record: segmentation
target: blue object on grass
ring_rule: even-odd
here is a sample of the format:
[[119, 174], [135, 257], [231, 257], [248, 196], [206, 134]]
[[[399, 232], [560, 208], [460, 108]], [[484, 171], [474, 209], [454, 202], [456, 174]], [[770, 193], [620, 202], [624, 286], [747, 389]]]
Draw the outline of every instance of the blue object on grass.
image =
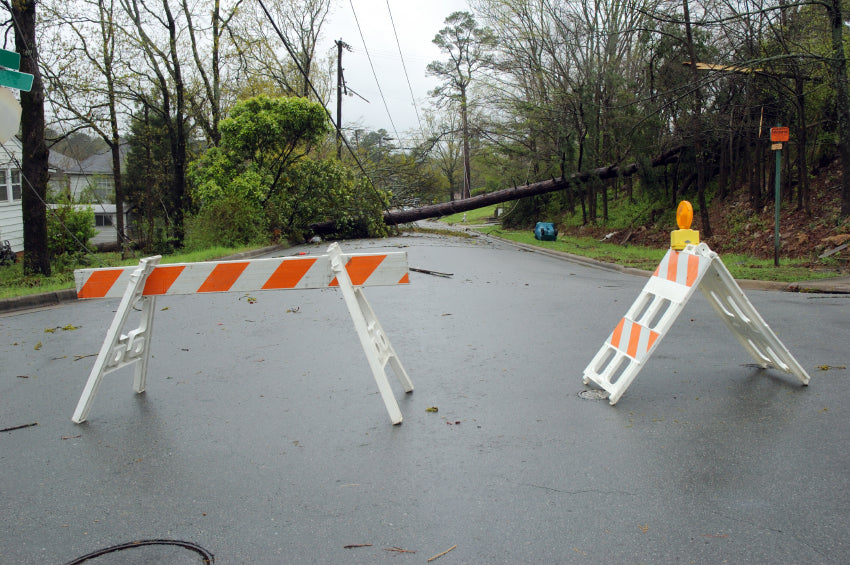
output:
[[556, 241], [558, 232], [554, 224], [549, 222], [537, 222], [534, 231], [535, 239], [543, 241]]

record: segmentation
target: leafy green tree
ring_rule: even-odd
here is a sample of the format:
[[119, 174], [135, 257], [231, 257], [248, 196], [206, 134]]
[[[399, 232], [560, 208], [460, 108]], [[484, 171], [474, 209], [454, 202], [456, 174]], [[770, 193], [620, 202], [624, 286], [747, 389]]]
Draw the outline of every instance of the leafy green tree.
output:
[[333, 218], [343, 235], [381, 235], [385, 233], [381, 212], [387, 205], [386, 195], [357, 178], [351, 170], [334, 160], [315, 160], [307, 157], [332, 131], [323, 105], [300, 98], [272, 98], [260, 96], [238, 103], [221, 123], [221, 145], [208, 150], [201, 158], [191, 164], [189, 173], [195, 201], [201, 206], [199, 216], [206, 214], [205, 209], [225, 201], [238, 202], [249, 218], [264, 214], [269, 229], [276, 230], [294, 240], [301, 239], [309, 224]]
[[272, 229], [277, 229], [294, 240], [300, 240], [310, 224], [330, 220], [335, 220], [338, 235], [342, 237], [354, 237], [359, 236], [380, 237], [388, 234], [381, 214], [388, 205], [387, 194], [369, 187], [367, 179], [355, 176], [352, 170], [334, 160], [302, 160], [289, 170], [280, 190], [268, 201], [267, 214]]
[[427, 74], [436, 77], [443, 83], [432, 92], [432, 96], [444, 103], [449, 103], [459, 108], [463, 146], [464, 180], [462, 198], [469, 198], [471, 189], [470, 152], [470, 90], [474, 75], [493, 64], [490, 53], [495, 45], [495, 37], [490, 29], [478, 26], [472, 14], [468, 12], [454, 12], [445, 19], [446, 26], [432, 40], [449, 59], [444, 61], [434, 61], [427, 66]]
[[134, 213], [139, 219], [140, 230], [139, 237], [143, 249], [148, 253], [156, 250], [166, 252], [172, 243], [169, 239], [171, 217], [170, 213], [175, 206], [171, 199], [170, 183], [171, 175], [171, 154], [167, 134], [167, 129], [162, 114], [144, 105], [133, 115], [131, 123], [130, 147], [126, 161], [126, 196]]
[[322, 141], [331, 130], [324, 107], [319, 104], [300, 98], [273, 98], [259, 96], [236, 104], [227, 118], [221, 121], [221, 145], [217, 148], [211, 148], [199, 159], [190, 165], [189, 178], [193, 185], [193, 197], [201, 204], [210, 202], [229, 196], [240, 196], [261, 207], [279, 191], [287, 171], [293, 164], [307, 155], [312, 148]]

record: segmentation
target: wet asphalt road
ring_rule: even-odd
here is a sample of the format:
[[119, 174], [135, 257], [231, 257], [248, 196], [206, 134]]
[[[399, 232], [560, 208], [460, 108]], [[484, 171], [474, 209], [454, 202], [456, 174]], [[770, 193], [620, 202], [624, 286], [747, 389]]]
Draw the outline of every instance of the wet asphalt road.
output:
[[[340, 294], [335, 290], [257, 292], [255, 304], [239, 293], [158, 298], [146, 394], [133, 394], [131, 368], [107, 374], [85, 425], [69, 421], [92, 365], [97, 353], [118, 301], [88, 301], [0, 317], [0, 429], [39, 424], [0, 433], [0, 564], [65, 563], [95, 550], [143, 538], [183, 540], [214, 554], [216, 563], [421, 563], [453, 547], [433, 563], [846, 563], [850, 557], [850, 437], [848, 359], [850, 296], [746, 291], [754, 306], [813, 379], [808, 388], [780, 371], [760, 371], [698, 292], [617, 406], [581, 397], [583, 369], [639, 293], [647, 279], [571, 263], [486, 240], [422, 235], [379, 241], [342, 242], [344, 252], [406, 249], [411, 267], [454, 274], [449, 279], [411, 271], [409, 287], [368, 287], [365, 293], [417, 388], [406, 396], [389, 372], [405, 421], [391, 426]], [[116, 552], [86, 563], [200, 563], [199, 554], [174, 546]]]

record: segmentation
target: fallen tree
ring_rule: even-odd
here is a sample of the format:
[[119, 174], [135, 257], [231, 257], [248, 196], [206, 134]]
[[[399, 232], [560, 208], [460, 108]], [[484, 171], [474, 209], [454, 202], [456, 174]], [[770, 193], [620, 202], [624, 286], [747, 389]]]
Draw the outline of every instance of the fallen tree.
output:
[[[388, 225], [397, 225], [430, 218], [435, 218], [468, 211], [491, 205], [565, 189], [572, 184], [582, 184], [594, 179], [603, 180], [635, 174], [639, 169], [637, 162], [622, 167], [610, 166], [573, 174], [568, 177], [548, 180], [479, 195], [465, 199], [424, 206], [407, 210], [393, 210], [384, 213], [384, 222]], [[681, 146], [666, 152], [651, 161], [652, 167], [662, 166], [675, 162], [683, 148]], [[336, 230], [336, 223], [332, 220], [313, 224], [307, 227], [315, 234], [320, 235], [333, 234]]]

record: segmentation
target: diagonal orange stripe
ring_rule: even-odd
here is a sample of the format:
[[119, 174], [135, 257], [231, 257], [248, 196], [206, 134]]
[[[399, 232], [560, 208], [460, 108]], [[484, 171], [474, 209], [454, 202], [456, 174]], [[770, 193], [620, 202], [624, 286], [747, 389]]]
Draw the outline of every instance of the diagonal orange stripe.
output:
[[157, 266], [151, 273], [146, 280], [143, 295], [149, 296], [152, 295], [164, 295], [182, 272], [186, 266]]
[[262, 287], [263, 290], [272, 289], [294, 288], [307, 272], [314, 264], [318, 258], [307, 258], [305, 259], [287, 259], [282, 262]]
[[123, 269], [112, 269], [114, 270], [96, 271], [93, 272], [77, 294], [78, 298], [100, 298], [106, 295], [112, 286], [123, 272]]
[[669, 258], [667, 275], [666, 279], [673, 282], [677, 282], [677, 272], [679, 253], [675, 251], [672, 251]]
[[403, 277], [399, 280], [398, 284], [408, 284], [410, 283], [409, 278], [409, 273], [405, 273]]
[[[346, 269], [353, 285], [355, 286], [364, 284], [379, 265], [386, 257], [386, 255], [378, 255], [374, 256], [352, 256], [346, 266]], [[339, 285], [337, 278], [335, 277], [328, 286], [334, 287]]]
[[689, 255], [688, 258], [687, 272], [687, 276], [686, 285], [691, 288], [698, 275], [699, 267], [699, 257], [695, 255]]
[[223, 292], [229, 290], [249, 264], [249, 262], [240, 262], [238, 263], [222, 263], [217, 265], [197, 291], [198, 292]]
[[610, 344], [619, 349], [619, 345], [623, 328], [624, 328], [625, 318], [622, 318], [618, 325], [616, 327], [612, 335]]
[[368, 256], [352, 257], [346, 266], [348, 273], [353, 285], [361, 285], [365, 283], [379, 265], [386, 257], [386, 255], [378, 255], [376, 256]]
[[637, 354], [638, 347], [641, 334], [643, 328], [637, 324], [633, 324], [631, 330], [629, 338], [629, 342], [627, 352], [631, 357], [636, 358]]
[[649, 336], [647, 346], [647, 352], [649, 351], [654, 343], [658, 338], [661, 335], [655, 331], [649, 330]]

